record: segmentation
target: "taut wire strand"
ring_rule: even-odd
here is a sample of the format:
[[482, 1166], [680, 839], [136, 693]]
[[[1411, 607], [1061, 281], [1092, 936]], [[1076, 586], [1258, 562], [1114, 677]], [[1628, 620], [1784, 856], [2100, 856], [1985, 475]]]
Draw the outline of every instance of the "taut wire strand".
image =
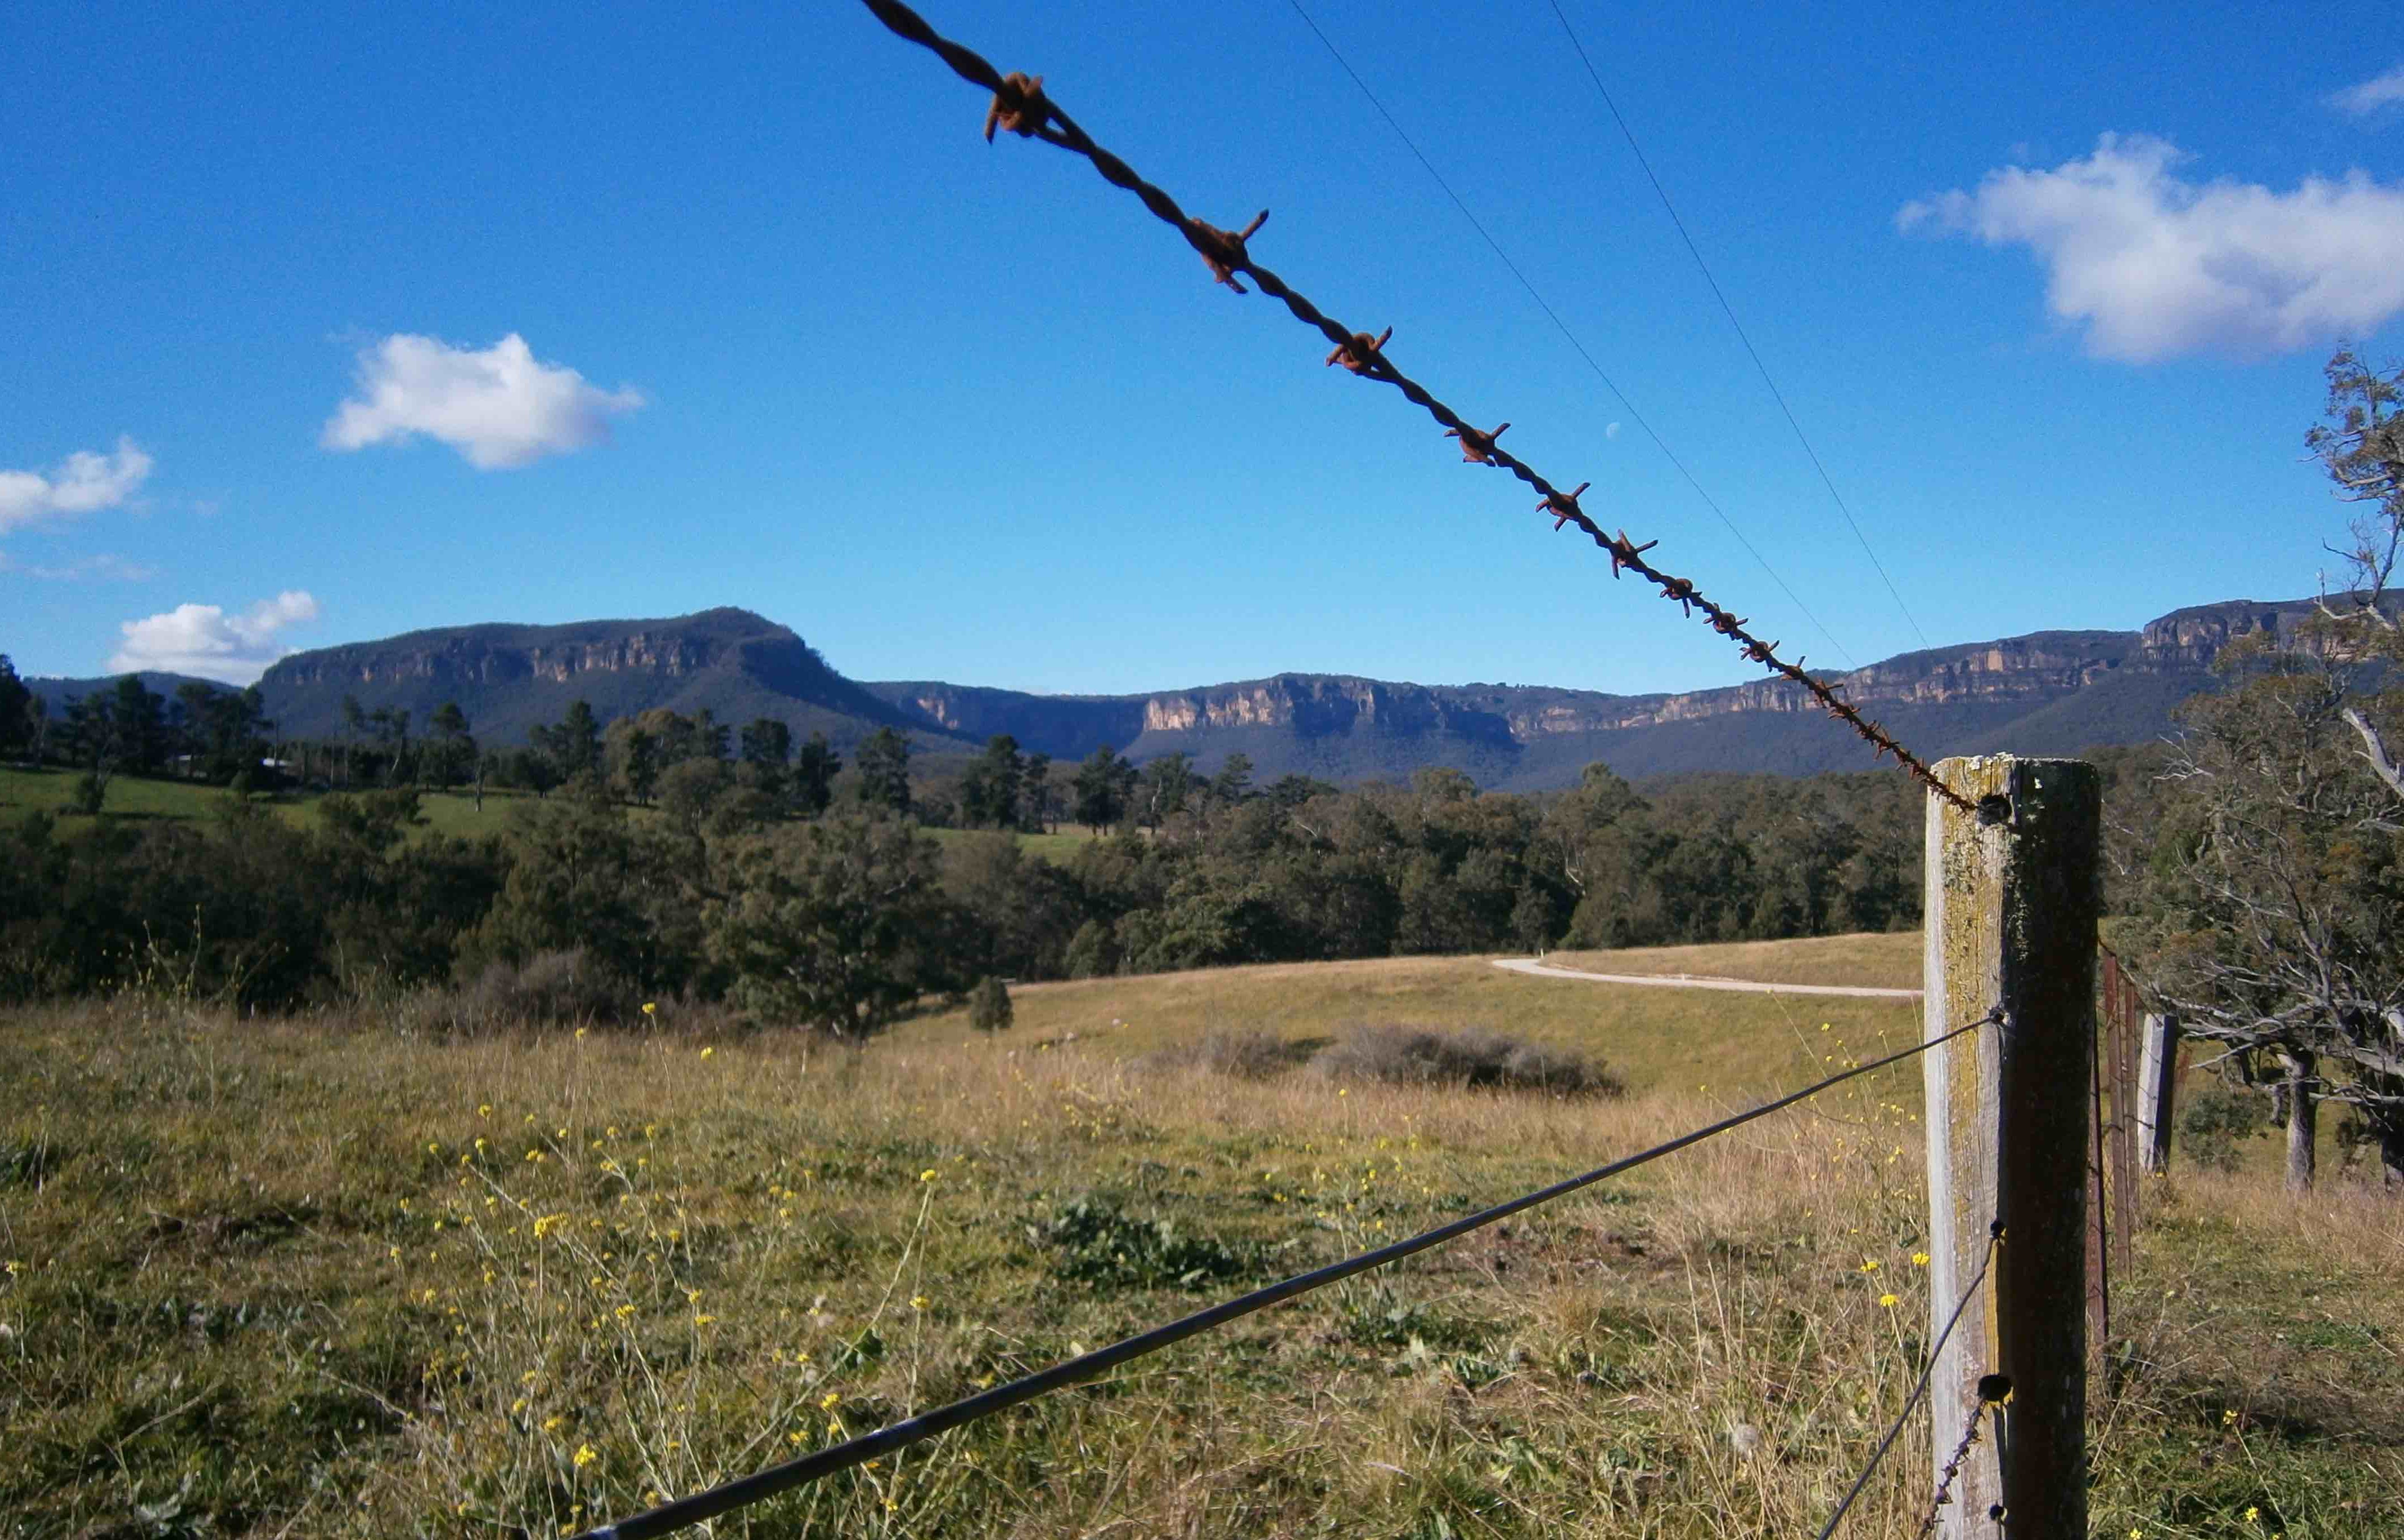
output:
[[1192, 1337], [1291, 1298], [1439, 1245], [1782, 1110], [1832, 1086], [1908, 1058], [2001, 1019], [1994, 1011], [1936, 1037], [1833, 1076], [1658, 1145], [1402, 1240], [1278, 1282], [939, 1408], [591, 1531], [574, 1540], [650, 1540], [852, 1467], [1154, 1352]]
[[[1046, 91], [1023, 90], [974, 51], [936, 33], [925, 20], [900, 0], [862, 0], [874, 16], [897, 35], [933, 51], [961, 77], [995, 95], [999, 118], [1014, 121], [1014, 129], [1080, 154], [1108, 181], [1136, 194], [1153, 215], [1177, 230], [1223, 283], [1239, 273], [1339, 349], [1351, 348], [1359, 333], [1330, 317], [1250, 255], [1244, 240], [1266, 217], [1265, 211], [1243, 232], [1221, 230], [1188, 215], [1167, 191], [1144, 180], [1125, 161], [1097, 144]], [[1777, 653], [1779, 642], [1763, 640], [1749, 629], [1750, 623], [1703, 595], [1692, 580], [1670, 574], [1643, 558], [1656, 542], [1637, 543], [1624, 531], [1609, 532], [1536, 469], [1489, 441], [1482, 462], [1506, 470], [1541, 494], [1544, 513], [1556, 519], [1556, 529], [1573, 524], [1612, 559], [1614, 578], [1624, 568], [1656, 585], [1664, 596], [1739, 645], [1742, 656], [1809, 693], [1823, 708], [1923, 783], [1932, 792], [1965, 812], [1975, 805], [1937, 777], [1932, 768], [1823, 681]], [[1391, 385], [1464, 442], [1490, 439], [1393, 365], [1379, 348], [1361, 377]]]
[[[1992, 1225], [1989, 1244], [1977, 1272], [1926, 1354], [1926, 1362], [1903, 1407], [1873, 1452], [1870, 1459], [1822, 1529], [1816, 1540], [1829, 1540], [1903, 1430], [1928, 1390], [1938, 1356], [1968, 1305], [1983, 1284], [2004, 1234], [2000, 1220]], [[1950, 1500], [1950, 1484], [1977, 1429], [1976, 1417], [1948, 1468], [1944, 1483], [1937, 1490], [1932, 1513]], [[1980, 1411], [1984, 1405], [1983, 1386]]]

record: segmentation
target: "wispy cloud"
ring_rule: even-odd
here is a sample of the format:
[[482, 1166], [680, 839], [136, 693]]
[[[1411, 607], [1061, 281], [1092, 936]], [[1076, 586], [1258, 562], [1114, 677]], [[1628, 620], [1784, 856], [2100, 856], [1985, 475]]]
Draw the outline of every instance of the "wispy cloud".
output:
[[2363, 119], [2404, 105], [2404, 63], [2384, 73], [2328, 96], [2326, 100], [2328, 105], [2351, 116]]
[[2309, 176], [2289, 192], [2227, 179], [2200, 184], [2181, 178], [2173, 169], [2189, 159], [2164, 138], [2104, 134], [2091, 155], [2046, 171], [2013, 166], [1990, 172], [1975, 191], [1951, 190], [1899, 210], [1898, 227], [1970, 235], [1994, 245], [2025, 245], [2048, 270], [2048, 307], [2063, 320], [2085, 323], [2087, 350], [2099, 357], [2137, 363], [2206, 353], [2246, 359], [2287, 352], [2374, 329], [2404, 309], [2404, 184], [2383, 185], [2356, 170], [2337, 180]]
[[152, 470], [153, 459], [128, 437], [120, 437], [112, 454], [77, 450], [47, 474], [30, 470], [0, 469], [0, 534], [39, 521], [73, 517], [120, 505], [137, 490]]
[[538, 361], [522, 336], [512, 332], [489, 348], [475, 350], [412, 334], [395, 334], [359, 354], [356, 395], [342, 401], [321, 433], [320, 444], [333, 451], [354, 451], [372, 444], [405, 441], [420, 433], [450, 445], [479, 469], [513, 469], [608, 441], [610, 418], [643, 407], [643, 395], [630, 387], [603, 392], [572, 368]]
[[245, 685], [256, 680], [274, 660], [294, 650], [278, 644], [278, 635], [287, 627], [317, 619], [318, 602], [307, 592], [295, 590], [258, 603], [240, 615], [228, 615], [219, 606], [186, 603], [172, 610], [120, 624], [124, 641], [107, 664], [111, 672], [168, 671]]
[[20, 563], [0, 551], [0, 572], [13, 572], [42, 580], [64, 581], [145, 581], [160, 575], [157, 567], [130, 561], [114, 553], [105, 553], [72, 561], [63, 566]]

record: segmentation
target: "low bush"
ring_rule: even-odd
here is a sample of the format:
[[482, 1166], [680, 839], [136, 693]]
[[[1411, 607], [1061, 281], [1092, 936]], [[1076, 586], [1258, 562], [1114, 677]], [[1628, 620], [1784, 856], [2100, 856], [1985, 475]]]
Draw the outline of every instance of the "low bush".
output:
[[2242, 1169], [2241, 1141], [2263, 1132], [2267, 1126], [2263, 1101], [2215, 1083], [2194, 1097], [2179, 1113], [2180, 1150], [2198, 1167], [2230, 1173]]
[[1391, 1027], [1356, 1029], [1312, 1059], [1314, 1071], [1333, 1078], [1366, 1080], [1400, 1085], [1441, 1085], [1543, 1092], [1559, 1096], [1617, 1096], [1625, 1086], [1600, 1065], [1574, 1052], [1531, 1043], [1489, 1029], [1466, 1029], [1449, 1031], [1423, 1028]]
[[1310, 1057], [1307, 1047], [1263, 1030], [1213, 1028], [1198, 1039], [1149, 1056], [1144, 1061], [1147, 1067], [1162, 1070], [1195, 1069], [1242, 1079], [1267, 1079], [1294, 1068]]
[[578, 948], [538, 952], [518, 966], [497, 960], [487, 965], [466, 994], [466, 1014], [489, 1023], [520, 1022], [530, 1024], [614, 1023], [630, 1013], [630, 989], [612, 969]]

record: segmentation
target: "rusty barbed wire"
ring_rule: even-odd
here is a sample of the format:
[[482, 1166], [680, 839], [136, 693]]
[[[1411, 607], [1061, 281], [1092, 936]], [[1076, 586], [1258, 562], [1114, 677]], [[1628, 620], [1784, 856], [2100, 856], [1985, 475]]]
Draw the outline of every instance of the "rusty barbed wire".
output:
[[[1929, 1391], [1942, 1351], [1970, 1303], [1984, 1283], [2006, 1234], [2001, 1220], [1991, 1223], [1988, 1244], [1979, 1266], [1927, 1351], [1926, 1362], [1901, 1411], [1879, 1443], [1869, 1460], [1819, 1533], [1816, 1540], [1829, 1540], [1894, 1444], [1922, 1400]], [[2011, 1393], [2008, 1377], [1991, 1373], [1978, 1381], [1979, 1401], [1968, 1429], [1940, 1477], [1929, 1521], [1933, 1526], [1936, 1510], [1950, 1501], [1950, 1487], [1976, 1435], [1978, 1420], [1990, 1403], [1999, 1404]], [[2005, 1017], [1999, 1005], [1974, 1025], [2001, 1025]], [[1924, 1527], [1918, 1540], [1927, 1540]]]
[[2000, 1407], [2011, 1395], [2009, 1377], [1992, 1373], [1982, 1378], [1978, 1386], [1979, 1399], [1959, 1441], [1942, 1469], [1930, 1506], [1917, 1533], [1916, 1540], [1929, 1540], [1940, 1521], [1942, 1509], [1952, 1502], [1951, 1489], [1972, 1448], [1979, 1441], [1980, 1424], [1991, 1406]]
[[1041, 77], [1002, 73], [977, 52], [942, 35], [902, 0], [862, 0], [867, 8], [895, 35], [931, 50], [962, 78], [994, 95], [986, 118], [986, 138], [997, 125], [1085, 157], [1107, 181], [1135, 194], [1156, 217], [1175, 229], [1209, 266], [1214, 280], [1244, 295], [1242, 276], [1329, 340], [1336, 351], [1329, 357], [1359, 376], [1392, 385], [1458, 439], [1465, 460], [1507, 470], [1541, 495], [1540, 512], [1555, 518], [1556, 532], [1572, 524], [1610, 556], [1614, 579], [1625, 569], [1654, 584], [1688, 617], [1699, 610], [1712, 628], [1739, 644], [1741, 656], [1805, 691], [1830, 715], [1872, 745], [1876, 758], [1889, 755], [1936, 795], [1964, 811], [1976, 811], [1972, 803], [1940, 780], [1930, 766], [1838, 693], [1840, 687], [1811, 677], [1800, 653], [1792, 663], [1777, 656], [1778, 641], [1764, 641], [1748, 629], [1749, 623], [1703, 595], [1692, 581], [1668, 573], [1644, 558], [1658, 541], [1634, 542], [1623, 529], [1611, 533], [1578, 507], [1579, 493], [1562, 493], [1553, 483], [1493, 441], [1509, 424], [1484, 433], [1392, 364], [1383, 352], [1383, 343], [1339, 324], [1251, 256], [1245, 243], [1269, 217], [1265, 209], [1240, 231], [1223, 230], [1187, 214], [1169, 193], [1141, 177], [1128, 163], [1093, 140], [1041, 87]]

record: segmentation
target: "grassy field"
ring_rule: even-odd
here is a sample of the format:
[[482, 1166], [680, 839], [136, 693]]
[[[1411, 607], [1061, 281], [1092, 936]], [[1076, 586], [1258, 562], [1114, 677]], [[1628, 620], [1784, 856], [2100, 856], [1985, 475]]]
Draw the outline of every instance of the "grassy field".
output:
[[1821, 984], [1880, 987], [1921, 988], [1923, 949], [1920, 931], [1851, 934], [1784, 941], [1629, 949], [1606, 952], [1555, 951], [1545, 955], [1546, 963], [1576, 970], [1645, 975], [1688, 974], [1697, 977], [1724, 977], [1778, 984]]
[[[112, 777], [102, 819], [111, 820], [205, 820], [227, 794], [222, 789], [194, 783], [121, 776]], [[510, 809], [533, 794], [515, 791], [487, 790], [480, 810], [471, 792], [422, 791], [419, 805], [423, 820], [412, 837], [443, 834], [464, 837], [507, 831]], [[42, 810], [59, 819], [61, 834], [70, 838], [97, 820], [68, 810], [77, 776], [66, 770], [0, 767], [0, 821], [11, 820], [24, 811]], [[1082, 830], [1053, 833], [1024, 833], [1017, 836], [1023, 851], [1062, 862], [1093, 837]], [[260, 799], [297, 827], [314, 828], [316, 795], [288, 791]], [[939, 829], [925, 831], [941, 842], [965, 838], [965, 832]]]
[[[1475, 959], [1258, 969], [1021, 988], [1013, 1030], [981, 1040], [955, 1017], [925, 1018], [857, 1053], [775, 1034], [719, 1039], [557, 1031], [457, 1042], [409, 1037], [370, 1018], [254, 1023], [144, 1000], [9, 1012], [0, 1025], [0, 1534], [86, 1536], [559, 1533], [771, 1463], [1651, 1142], [1911, 1027], [1908, 1008], [1698, 995], [1510, 976]], [[719, 1525], [720, 1535], [1700, 1535], [1816, 1530], [1900, 1404], [1925, 1331], [1915, 1075], [1894, 1071], [1377, 1275], [1326, 1291]], [[2126, 1375], [2094, 1410], [2096, 1534], [2372, 1537], [2404, 1526], [2404, 1229], [2395, 1204], [2342, 1188], [2294, 1204], [2255, 1178], [2181, 1172], [2148, 1189], [2156, 1216], [2121, 1295]], [[1382, 1022], [1489, 1025], [1599, 1053], [1628, 1078], [1628, 1097], [1586, 1101], [1160, 1070], [1155, 1054], [1217, 1024], [1312, 1039]], [[1908, 1434], [1844, 1533], [1904, 1540], [1928, 1504], [1925, 1423]]]
[[[112, 777], [101, 820], [205, 820], [229, 794], [224, 789], [189, 782], [120, 776]], [[22, 811], [45, 811], [59, 819], [61, 833], [68, 838], [100, 820], [68, 810], [77, 777], [67, 770], [0, 768], [0, 820], [12, 819]], [[488, 790], [481, 811], [472, 793], [434, 791], [421, 792], [419, 835], [437, 833], [465, 836], [505, 830], [510, 808], [530, 793]], [[304, 793], [280, 793], [258, 798], [297, 827], [316, 827], [315, 796]]]

